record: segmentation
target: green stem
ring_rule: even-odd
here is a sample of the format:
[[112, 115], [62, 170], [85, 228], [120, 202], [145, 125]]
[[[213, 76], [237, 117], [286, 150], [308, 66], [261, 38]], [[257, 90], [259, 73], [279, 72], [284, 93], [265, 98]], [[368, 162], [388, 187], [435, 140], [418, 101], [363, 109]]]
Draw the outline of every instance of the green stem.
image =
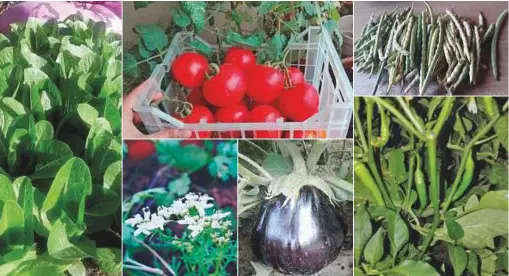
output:
[[272, 180], [272, 176], [262, 167], [248, 157], [241, 153], [238, 153], [238, 157], [249, 163], [250, 165], [254, 167], [266, 178], [270, 180]]
[[412, 153], [410, 159], [408, 178], [406, 193], [405, 199], [403, 204], [404, 208], [411, 209], [409, 205], [410, 198], [412, 186], [413, 186], [414, 173], [415, 169], [415, 154]]
[[410, 120], [416, 127], [418, 132], [424, 133], [424, 126], [422, 123], [422, 121], [417, 120], [416, 115], [415, 117], [409, 106], [405, 101], [406, 100], [402, 97], [396, 97], [397, 100], [405, 113], [409, 118]]
[[381, 105], [394, 115], [395, 117], [399, 119], [399, 123], [406, 129], [417, 137], [422, 140], [426, 140], [424, 133], [422, 133], [417, 130], [413, 127], [411, 122], [405, 118], [405, 116], [400, 112], [391, 104], [382, 98], [375, 97], [374, 96], [373, 101], [375, 101]]
[[443, 106], [436, 123], [433, 129], [433, 133], [438, 136], [443, 126], [449, 117], [450, 117], [452, 109], [454, 105], [455, 97], [446, 97], [445, 102], [444, 100]]
[[359, 115], [357, 112], [354, 117], [355, 121], [355, 127], [357, 130], [358, 136], [360, 136], [355, 138], [360, 138], [361, 144], [365, 153], [368, 152], [368, 148], [369, 148], [367, 143], [366, 140], [360, 119]]
[[156, 55], [140, 61], [136, 63], [138, 65], [152, 60], [155, 59], [159, 58], [166, 54], [166, 52], [170, 49], [167, 49], [163, 51]]

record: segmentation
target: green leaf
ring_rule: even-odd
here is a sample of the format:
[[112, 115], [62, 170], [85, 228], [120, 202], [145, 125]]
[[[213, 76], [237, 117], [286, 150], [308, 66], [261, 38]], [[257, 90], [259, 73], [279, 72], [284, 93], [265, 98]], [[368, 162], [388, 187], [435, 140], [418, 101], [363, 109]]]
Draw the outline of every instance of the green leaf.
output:
[[317, 14], [315, 6], [313, 3], [313, 1], [302, 1], [302, 4], [306, 13], [310, 16], [316, 15]]
[[17, 259], [0, 265], [0, 275], [18, 275], [17, 271], [23, 263], [36, 261], [37, 257], [35, 247], [33, 247], [20, 258]]
[[497, 256], [494, 252], [485, 249], [481, 251], [480, 250], [479, 254], [481, 261], [481, 276], [492, 276], [494, 275], [496, 270]]
[[422, 261], [404, 260], [401, 264], [396, 267], [389, 270], [390, 274], [386, 275], [396, 275], [413, 276], [417, 275], [436, 276], [441, 276], [431, 265], [427, 263]]
[[468, 252], [467, 270], [473, 274], [474, 276], [478, 276], [479, 274], [479, 265], [478, 258], [476, 253], [472, 251]]
[[120, 275], [122, 266], [121, 257], [122, 256], [121, 251], [117, 248], [97, 248], [95, 255], [95, 261], [104, 273], [111, 275]]
[[25, 248], [30, 248], [34, 243], [34, 233], [33, 211], [34, 199], [33, 188], [31, 180], [27, 177], [18, 177], [13, 183], [13, 185], [17, 191], [17, 202], [23, 210], [24, 228], [23, 227], [24, 236], [23, 234]]
[[233, 45], [238, 45], [238, 44], [246, 46], [253, 48], [258, 48], [262, 45], [263, 41], [261, 37], [259, 35], [243, 36], [240, 34], [231, 30], [228, 30], [225, 38], [226, 42]]
[[153, 51], [157, 50], [162, 51], [168, 44], [168, 37], [164, 31], [160, 26], [153, 24], [138, 24], [135, 28], [138, 33], [140, 33], [142, 39], [144, 44], [149, 51]]
[[129, 53], [125, 52], [123, 55], [123, 72], [125, 75], [135, 79], [140, 77], [141, 75], [140, 69], [138, 66], [137, 61], [135, 56]]
[[150, 58], [148, 57], [152, 56], [152, 51], [147, 50], [142, 40], [140, 39], [138, 42], [138, 51], [139, 55], [143, 58]]
[[104, 174], [104, 179], [103, 184], [102, 184], [104, 188], [111, 190], [117, 193], [118, 194], [120, 194], [121, 185], [122, 177], [121, 164], [122, 164], [120, 160], [118, 161], [110, 164], [106, 170]]
[[150, 4], [154, 2], [155, 1], [135, 1], [133, 2], [135, 10], [142, 8], [144, 8], [148, 6]]
[[167, 186], [169, 191], [173, 194], [174, 194], [180, 197], [184, 195], [189, 192], [191, 183], [191, 179], [190, 179], [188, 174], [183, 174], [180, 178], [170, 181]]
[[501, 145], [507, 150], [508, 144], [508, 138], [509, 134], [508, 127], [509, 121], [508, 123], [508, 118], [507, 114], [504, 115], [498, 119], [494, 126], [495, 131], [497, 135], [497, 137]]
[[99, 185], [93, 185], [92, 190], [92, 194], [88, 198], [87, 205], [86, 214], [90, 216], [105, 216], [113, 214], [116, 212], [120, 205], [120, 201], [121, 196], [114, 192]]
[[74, 245], [68, 238], [65, 225], [59, 220], [57, 220], [51, 229], [48, 239], [48, 252], [50, 256], [56, 259], [63, 260], [77, 260], [88, 257], [92, 257], [93, 251], [95, 247], [94, 243], [90, 240], [81, 242]]
[[35, 158], [35, 169], [34, 173], [30, 177], [33, 179], [48, 179], [53, 178], [61, 167], [63, 165], [74, 155], [68, 145], [60, 141], [56, 140], [43, 140], [39, 142], [39, 143], [34, 152]]
[[24, 212], [17, 202], [13, 200], [9, 200], [5, 202], [1, 217], [0, 218], [0, 241], [1, 241], [8, 246], [22, 245], [26, 244], [23, 236], [18, 233], [23, 230], [24, 226]]
[[486, 209], [490, 208], [494, 209], [507, 210], [509, 206], [508, 202], [509, 194], [508, 190], [500, 190], [498, 191], [490, 191], [483, 195], [480, 200], [479, 203], [476, 208], [481, 209]]
[[357, 208], [354, 217], [354, 257], [355, 262], [357, 265], [360, 261], [362, 253], [366, 244], [370, 238], [372, 234], [372, 227], [369, 215], [365, 208], [364, 203]]
[[388, 163], [388, 169], [383, 171], [383, 177], [392, 185], [398, 185], [404, 182], [407, 178], [407, 171], [405, 167], [405, 158], [404, 153], [402, 149], [394, 149], [385, 154], [385, 157]]
[[189, 46], [190, 46], [197, 51], [202, 54], [206, 56], [210, 59], [211, 59], [214, 52], [213, 48], [206, 44], [202, 41], [198, 39], [194, 39], [189, 42]]
[[87, 165], [81, 158], [74, 157], [69, 160], [59, 169], [43, 203], [41, 210], [41, 213], [47, 217], [46, 220], [55, 221], [64, 214], [70, 217], [72, 222], [78, 224], [82, 224], [84, 221], [85, 207], [85, 198], [92, 193], [92, 188], [90, 171]]
[[466, 267], [468, 259], [467, 253], [464, 248], [459, 246], [455, 246], [451, 244], [447, 244], [448, 255], [454, 270], [454, 274], [457, 276], [462, 274]]
[[[494, 248], [493, 238], [499, 236], [505, 236], [508, 232], [508, 210], [492, 209], [480, 209], [469, 213], [456, 219], [456, 221], [462, 228], [464, 232], [464, 237], [457, 242], [463, 246], [470, 249], [485, 248], [483, 247]], [[435, 233], [435, 238], [441, 240], [452, 242], [452, 241], [448, 236], [444, 228], [439, 228]]]
[[276, 1], [262, 1], [258, 9], [258, 14], [260, 15], [264, 15], [270, 12], [274, 7], [278, 5], [278, 2]]
[[180, 2], [182, 9], [185, 11], [192, 21], [196, 32], [198, 33], [204, 28], [205, 24], [206, 11], [205, 9], [207, 5], [208, 4], [204, 1], [184, 1]]
[[171, 7], [170, 10], [171, 15], [173, 20], [175, 24], [181, 28], [185, 28], [191, 24], [191, 18], [184, 12], [178, 8], [176, 7]]
[[71, 276], [85, 276], [86, 274], [86, 269], [82, 261], [78, 260], [78, 261], [73, 262], [67, 271]]
[[378, 262], [382, 257], [384, 253], [384, 231], [382, 227], [380, 227], [377, 231], [370, 239], [367, 243], [364, 249], [364, 256], [367, 261], [371, 264], [374, 264]]
[[283, 175], [288, 174], [292, 171], [286, 162], [285, 159], [282, 155], [275, 153], [269, 153], [262, 163], [262, 167], [270, 174], [275, 178], [277, 178]]
[[387, 226], [386, 224], [391, 249], [391, 253], [394, 257], [409, 240], [409, 235], [408, 228], [405, 222], [398, 213], [392, 211], [388, 217], [387, 215]]
[[489, 180], [489, 183], [503, 187], [507, 187], [508, 179], [508, 169], [506, 165], [498, 163], [495, 164], [491, 166], [490, 166], [489, 170], [486, 174]]
[[41, 141], [45, 141], [53, 139], [54, 131], [52, 124], [48, 121], [42, 120], [43, 121], [38, 121], [35, 125], [35, 140], [34, 145], [36, 148], [40, 145]]
[[14, 192], [12, 184], [8, 177], [1, 174], [0, 175], [0, 213], [2, 212], [4, 204], [9, 200], [12, 200], [16, 201], [16, 196]]
[[195, 145], [188, 145], [181, 147], [174, 147], [173, 145], [165, 143], [156, 143], [156, 149], [158, 154], [158, 158], [160, 163], [167, 164], [177, 169], [184, 171], [191, 172], [196, 170], [204, 166], [211, 160], [211, 156], [204, 149], [199, 147]]
[[464, 232], [461, 226], [455, 220], [451, 219], [447, 219], [445, 220], [445, 224], [447, 231], [447, 233], [451, 239], [456, 240], [458, 240], [464, 237]]

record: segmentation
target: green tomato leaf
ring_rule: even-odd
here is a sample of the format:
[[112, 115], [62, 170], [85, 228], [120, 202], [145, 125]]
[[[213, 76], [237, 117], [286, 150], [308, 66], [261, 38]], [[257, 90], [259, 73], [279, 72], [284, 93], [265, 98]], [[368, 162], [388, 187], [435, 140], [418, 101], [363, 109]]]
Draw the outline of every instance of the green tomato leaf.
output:
[[278, 2], [276, 1], [262, 1], [258, 9], [258, 14], [260, 15], [264, 15], [270, 12], [274, 7], [278, 5]]
[[189, 46], [190, 46], [198, 52], [206, 56], [210, 59], [211, 59], [214, 52], [213, 48], [206, 44], [201, 40], [197, 39], [194, 39], [189, 42]]
[[243, 36], [240, 34], [231, 30], [228, 30], [225, 38], [226, 42], [233, 45], [240, 45], [247, 46], [251, 48], [258, 48], [262, 45], [263, 41], [260, 35]]
[[138, 66], [137, 61], [135, 56], [127, 52], [123, 54], [123, 73], [127, 76], [137, 79], [141, 76], [140, 68]]
[[169, 9], [173, 20], [176, 25], [184, 29], [191, 24], [191, 18], [184, 12], [178, 8], [177, 7], [173, 7]]
[[168, 46], [168, 37], [164, 31], [164, 29], [157, 25], [153, 24], [138, 24], [135, 28], [137, 32], [139, 32], [143, 41], [145, 46], [146, 46], [147, 50], [152, 51], [158, 50], [160, 51], [164, 50], [164, 48]]

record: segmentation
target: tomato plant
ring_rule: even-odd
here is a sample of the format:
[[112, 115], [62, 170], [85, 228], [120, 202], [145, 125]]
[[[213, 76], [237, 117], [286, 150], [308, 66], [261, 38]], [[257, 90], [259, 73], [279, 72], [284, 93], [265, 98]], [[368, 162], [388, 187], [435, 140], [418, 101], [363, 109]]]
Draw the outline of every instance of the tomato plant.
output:
[[203, 83], [205, 79], [205, 75], [208, 69], [209, 64], [206, 58], [199, 54], [191, 52], [187, 52], [178, 56], [175, 60], [171, 65], [171, 71], [172, 75], [178, 83], [185, 87], [190, 88], [196, 88], [200, 87]]
[[275, 101], [284, 90], [284, 77], [281, 71], [275, 68], [263, 65], [257, 65], [248, 73], [247, 78], [248, 87], [247, 91], [247, 95], [255, 102], [265, 104], [269, 104]]
[[203, 97], [211, 104], [218, 107], [225, 107], [239, 104], [244, 97], [247, 87], [246, 79], [242, 70], [234, 64], [225, 63], [219, 67], [217, 74], [203, 84]]
[[[280, 113], [277, 109], [272, 106], [268, 105], [259, 105], [252, 109], [249, 114], [249, 122], [270, 122], [275, 123], [278, 119], [282, 118]], [[281, 138], [282, 130], [268, 131], [264, 131], [258, 130], [253, 132], [254, 138]]]
[[284, 117], [294, 121], [304, 121], [310, 117], [318, 112], [319, 100], [319, 95], [315, 88], [311, 85], [306, 83], [301, 83], [294, 86], [283, 91], [279, 98], [278, 103], [279, 108], [281, 112]]
[[394, 98], [360, 97], [355, 99], [355, 207], [355, 228], [354, 255], [356, 275], [388, 275], [393, 273], [415, 275], [495, 275], [507, 273], [508, 195], [507, 189], [508, 105], [507, 98], [477, 97]]

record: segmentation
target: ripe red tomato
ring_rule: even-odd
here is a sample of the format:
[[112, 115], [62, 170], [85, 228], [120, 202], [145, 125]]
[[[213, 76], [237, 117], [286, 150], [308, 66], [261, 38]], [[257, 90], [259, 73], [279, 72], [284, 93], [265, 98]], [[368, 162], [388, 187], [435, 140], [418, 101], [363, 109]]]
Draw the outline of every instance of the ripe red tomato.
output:
[[246, 79], [241, 69], [232, 64], [224, 64], [219, 67], [219, 73], [203, 84], [203, 97], [211, 104], [218, 107], [224, 107], [238, 104], [244, 97], [247, 87]]
[[142, 140], [138, 140], [134, 141], [130, 141], [128, 145], [128, 158], [136, 160], [142, 160], [152, 155], [155, 151], [155, 147], [153, 142], [152, 141]]
[[262, 65], [257, 65], [248, 73], [247, 80], [248, 86], [247, 93], [254, 102], [260, 103], [269, 104], [276, 100], [283, 91], [284, 89], [284, 78], [283, 73], [279, 70], [268, 66]]
[[185, 87], [190, 88], [196, 88], [201, 86], [205, 78], [205, 74], [208, 69], [209, 64], [206, 58], [199, 54], [191, 52], [187, 52], [182, 54], [176, 58], [172, 65], [171, 71], [174, 78], [178, 83]]
[[284, 91], [279, 98], [279, 105], [281, 114], [286, 118], [290, 119], [294, 121], [303, 121], [307, 119], [318, 112], [319, 100], [319, 95], [315, 88], [311, 85], [307, 83], [300, 83], [295, 86]]
[[[266, 122], [273, 123], [277, 121], [278, 119], [282, 117], [280, 113], [277, 109], [272, 106], [268, 105], [260, 105], [252, 109], [249, 115], [249, 122]], [[277, 130], [273, 131], [253, 131], [254, 138], [280, 138], [282, 134], [282, 130]]]
[[247, 72], [251, 69], [256, 65], [256, 57], [251, 50], [245, 49], [238, 47], [232, 47], [227, 50], [224, 60], [224, 63], [230, 63], [235, 65], [240, 68], [243, 72]]
[[[183, 118], [176, 116], [176, 118], [181, 120], [182, 122], [187, 123], [201, 123], [201, 121], [203, 121], [207, 123], [214, 123], [215, 121], [214, 115], [212, 113], [208, 108], [202, 105], [194, 105], [192, 111], [190, 115], [184, 118]], [[209, 138], [212, 136], [212, 132], [208, 131], [200, 131], [202, 132], [198, 132], [199, 138]], [[191, 137], [192, 138], [198, 138], [193, 131], [193, 133]]]
[[[219, 109], [216, 113], [216, 121], [224, 123], [243, 123], [248, 121], [249, 117], [249, 111], [247, 107], [242, 104], [226, 107]], [[241, 138], [241, 131], [231, 131], [229, 132], [220, 132], [222, 138]]]
[[296, 67], [290, 67], [285, 74], [285, 84], [289, 84], [291, 86], [289, 87], [294, 86], [297, 84], [305, 82], [305, 79], [303, 73]]
[[187, 101], [192, 104], [195, 105], [206, 105], [207, 103], [204, 98], [202, 94], [202, 90], [201, 87], [197, 87], [199, 88], [193, 88], [187, 97]]
[[[321, 139], [327, 138], [327, 134], [325, 130], [305, 130], [307, 131], [299, 130], [294, 130], [293, 134], [293, 138], [299, 139], [300, 138], [308, 139], [309, 138], [323, 138]], [[285, 131], [284, 136], [284, 138], [290, 138], [290, 131]]]

